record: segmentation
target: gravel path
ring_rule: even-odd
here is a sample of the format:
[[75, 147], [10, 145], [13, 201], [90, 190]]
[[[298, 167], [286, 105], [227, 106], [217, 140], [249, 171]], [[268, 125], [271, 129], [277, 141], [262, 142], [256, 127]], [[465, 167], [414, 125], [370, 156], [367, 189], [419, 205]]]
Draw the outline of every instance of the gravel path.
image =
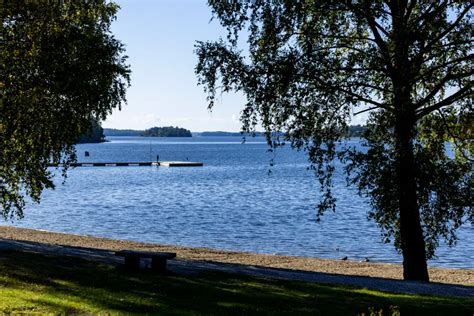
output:
[[[302, 271], [273, 268], [267, 268], [248, 265], [226, 263], [194, 260], [170, 260], [168, 266], [171, 271], [178, 274], [193, 274], [205, 271], [216, 271], [241, 274], [259, 277], [330, 284], [352, 285], [369, 289], [389, 292], [446, 296], [474, 297], [474, 287], [470, 286], [449, 284], [409, 282], [405, 281], [380, 278], [357, 276], [341, 275], [317, 272]], [[114, 255], [114, 251], [108, 250], [45, 244], [34, 242], [21, 241], [0, 239], [0, 250], [17, 250], [35, 252], [53, 255], [58, 255], [77, 256], [85, 259], [98, 261], [110, 264], [122, 264], [122, 259]]]

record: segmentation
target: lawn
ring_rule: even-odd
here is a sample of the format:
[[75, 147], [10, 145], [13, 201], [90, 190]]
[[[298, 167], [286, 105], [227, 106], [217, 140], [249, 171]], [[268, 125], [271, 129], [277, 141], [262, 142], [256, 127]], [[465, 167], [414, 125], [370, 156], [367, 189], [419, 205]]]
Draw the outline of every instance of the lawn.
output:
[[428, 296], [402, 295], [390, 294], [358, 288], [262, 279], [223, 273], [208, 273], [191, 276], [181, 276], [177, 275], [161, 276], [147, 272], [125, 273], [121, 268], [75, 258], [47, 256], [38, 254], [3, 250], [0, 254], [0, 313], [99, 313], [112, 314], [128, 313], [191, 314], [296, 314], [327, 315], [355, 315], [359, 314], [390, 315], [394, 314], [427, 315], [474, 315], [474, 299], [448, 298]]

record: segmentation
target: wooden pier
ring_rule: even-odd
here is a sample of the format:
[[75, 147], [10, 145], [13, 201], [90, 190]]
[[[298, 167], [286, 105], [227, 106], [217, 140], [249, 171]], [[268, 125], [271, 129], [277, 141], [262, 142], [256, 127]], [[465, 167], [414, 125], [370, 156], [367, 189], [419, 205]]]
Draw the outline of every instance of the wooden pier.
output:
[[[203, 162], [179, 161], [156, 161], [154, 162], [94, 162], [72, 163], [69, 165], [72, 167], [116, 167], [137, 166], [152, 166], [175, 167], [199, 167], [203, 166]], [[64, 164], [49, 164], [48, 167], [62, 167]]]
[[203, 163], [201, 162], [181, 161], [165, 161], [161, 162], [158, 162], [154, 163], [158, 166], [169, 167], [199, 167], [203, 166]]

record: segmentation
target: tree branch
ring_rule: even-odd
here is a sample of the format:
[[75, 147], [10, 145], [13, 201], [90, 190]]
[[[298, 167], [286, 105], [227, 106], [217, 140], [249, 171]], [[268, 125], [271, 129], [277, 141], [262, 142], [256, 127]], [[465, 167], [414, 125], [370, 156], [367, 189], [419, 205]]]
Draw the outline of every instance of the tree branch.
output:
[[344, 88], [339, 85], [330, 85], [325, 81], [320, 81], [318, 80], [317, 82], [305, 81], [299, 81], [306, 84], [314, 84], [315, 86], [316, 87], [329, 90], [334, 90], [339, 91], [348, 95], [353, 98], [354, 101], [359, 101], [371, 104], [379, 108], [382, 108], [386, 110], [390, 110], [390, 108], [386, 105], [364, 97], [360, 95], [349, 90], [344, 89]]
[[375, 20], [368, 12], [370, 11], [370, 7], [367, 1], [364, 1], [364, 5], [365, 9], [361, 11], [362, 15], [365, 16], [366, 19], [373, 35], [377, 45], [384, 56], [385, 59], [387, 63], [387, 68], [389, 72], [389, 73], [393, 73], [393, 66], [391, 62], [391, 58], [389, 50], [386, 43], [381, 36], [377, 28]]
[[425, 104], [432, 98], [444, 87], [446, 83], [452, 80], [459, 79], [466, 77], [468, 77], [474, 74], [474, 70], [470, 70], [472, 71], [462, 73], [454, 74], [450, 73], [444, 77], [441, 81], [439, 81], [437, 85], [435, 85], [431, 92], [422, 99], [420, 100], [414, 105], [415, 109], [422, 107]]
[[472, 82], [471, 82], [456, 92], [445, 99], [431, 106], [425, 108], [419, 109], [419, 111], [414, 115], [417, 120], [434, 111], [440, 109], [445, 106], [449, 105], [461, 99], [470, 94], [472, 94], [472, 91], [470, 91], [472, 87]]
[[346, 90], [339, 87], [329, 87], [331, 88], [339, 91], [345, 93], [354, 98], [355, 101], [359, 101], [367, 103], [374, 105], [379, 108], [382, 108], [388, 110], [387, 106], [383, 104], [367, 98], [363, 97], [358, 94], [354, 93], [351, 91]]
[[449, 2], [449, 0], [448, 1], [444, 1], [440, 4], [438, 8], [433, 11], [431, 11], [434, 7], [436, 5], [437, 1], [432, 1], [430, 5], [426, 11], [420, 14], [420, 15], [412, 24], [411, 22], [411, 27], [420, 27], [419, 23], [424, 20], [430, 15], [434, 15], [438, 13], [437, 12], [441, 11]]
[[379, 107], [372, 107], [364, 110], [362, 110], [358, 112], [353, 113], [353, 116], [356, 116], [363, 113], [371, 111], [377, 109], [379, 109]]
[[405, 21], [408, 25], [408, 22], [413, 10], [417, 3], [417, 0], [411, 0], [409, 4], [405, 13]]
[[446, 48], [452, 46], [457, 46], [466, 44], [470, 44], [474, 43], [474, 40], [473, 39], [461, 41], [450, 42], [439, 46], [442, 48]]
[[386, 37], [390, 37], [390, 34], [374, 19], [373, 18], [373, 22], [375, 26], [376, 26], [378, 30], [382, 32]]
[[421, 78], [431, 74], [436, 71], [440, 69], [450, 65], [454, 63], [458, 63], [464, 61], [465, 61], [473, 59], [474, 55], [474, 54], [470, 54], [470, 55], [465, 56], [455, 59], [451, 60], [431, 68], [427, 71], [421, 74], [414, 79], [415, 82]]
[[346, 49], [355, 51], [365, 55], [367, 55], [367, 52], [365, 51], [352, 46], [346, 45], [337, 45], [335, 46], [323, 47], [313, 50], [313, 52], [328, 50], [339, 49]]
[[458, 137], [457, 137], [452, 133], [450, 128], [445, 117], [443, 112], [440, 110], [438, 110], [438, 112], [442, 119], [444, 127], [445, 126], [448, 136], [452, 138], [453, 143], [458, 149], [461, 154], [467, 161], [474, 162], [474, 159], [470, 158], [465, 152], [463, 147], [458, 144]]
[[[369, 41], [375, 43], [376, 43], [375, 39], [370, 37], [350, 37], [346, 35], [336, 35], [321, 33], [312, 33], [310, 34], [321, 36], [326, 38], [335, 39], [346, 39], [350, 38], [352, 40]], [[293, 32], [293, 33], [288, 35], [292, 36], [294, 35], [303, 36], [307, 36], [307, 33], [303, 32]]]
[[382, 92], [390, 92], [389, 90], [382, 88], [378, 86], [377, 86], [362, 82], [351, 81], [348, 83], [352, 86], [361, 86], [372, 89]]
[[458, 25], [459, 23], [470, 10], [474, 5], [472, 2], [471, 4], [466, 7], [464, 11], [461, 12], [461, 13], [455, 21], [448, 27], [436, 37], [428, 43], [425, 47], [429, 50], [432, 45], [443, 38], [444, 37]]

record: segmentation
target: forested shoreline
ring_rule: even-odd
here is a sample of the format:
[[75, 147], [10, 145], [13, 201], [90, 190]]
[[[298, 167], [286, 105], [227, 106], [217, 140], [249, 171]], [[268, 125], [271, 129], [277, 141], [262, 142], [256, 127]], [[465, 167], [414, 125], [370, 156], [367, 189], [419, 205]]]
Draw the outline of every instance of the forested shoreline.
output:
[[[178, 137], [191, 137], [189, 136], [180, 136], [184, 134], [183, 133], [187, 134], [188, 131], [192, 136], [207, 137], [223, 137], [244, 136], [249, 137], [253, 136], [260, 137], [266, 136], [264, 132], [255, 132], [254, 134], [238, 132], [216, 131], [192, 132], [188, 130], [176, 127], [172, 127], [171, 126], [172, 130], [165, 130], [170, 128], [168, 127], [155, 127], [150, 129], [144, 130], [123, 129], [105, 128], [103, 130], [105, 136], [151, 136], [152, 133], [154, 137], [176, 137], [175, 135], [180, 135]], [[360, 137], [365, 129], [365, 126], [361, 125], [351, 125], [348, 129], [348, 137]], [[162, 130], [158, 133], [157, 130], [152, 130], [157, 128]], [[171, 136], [161, 136], [166, 134]], [[186, 132], [180, 131], [181, 130], [185, 130]]]

